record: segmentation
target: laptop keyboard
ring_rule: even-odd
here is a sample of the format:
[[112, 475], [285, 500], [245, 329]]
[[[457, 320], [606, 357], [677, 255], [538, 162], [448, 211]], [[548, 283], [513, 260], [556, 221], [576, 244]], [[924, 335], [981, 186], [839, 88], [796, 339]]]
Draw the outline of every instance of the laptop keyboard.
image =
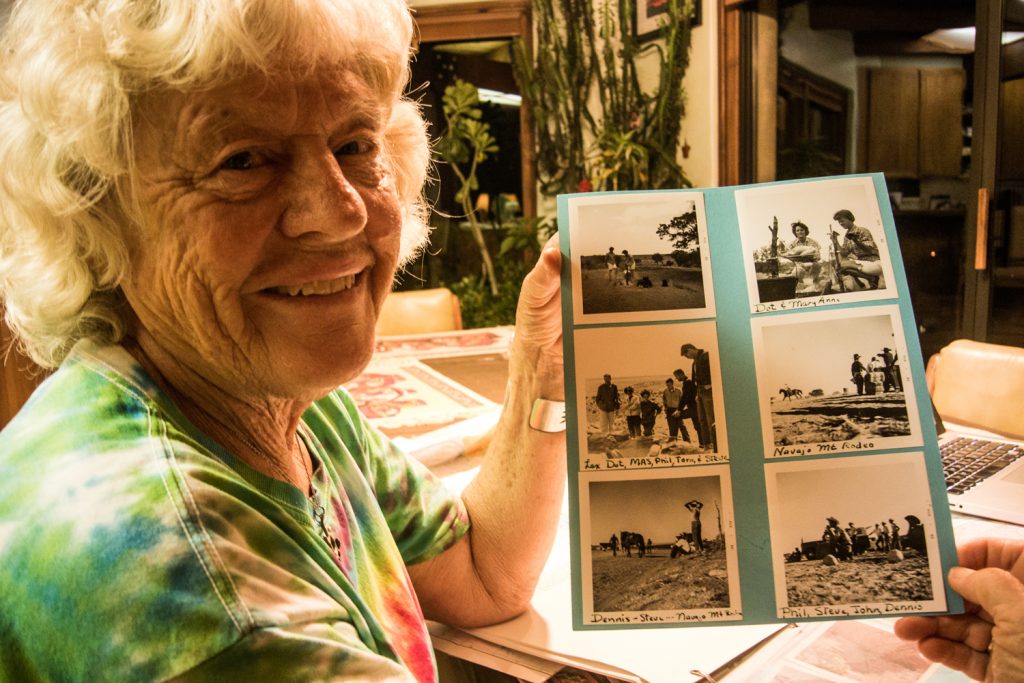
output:
[[940, 445], [940, 451], [948, 493], [961, 494], [998, 472], [1024, 455], [1024, 448], [1014, 444], [964, 437], [957, 437]]

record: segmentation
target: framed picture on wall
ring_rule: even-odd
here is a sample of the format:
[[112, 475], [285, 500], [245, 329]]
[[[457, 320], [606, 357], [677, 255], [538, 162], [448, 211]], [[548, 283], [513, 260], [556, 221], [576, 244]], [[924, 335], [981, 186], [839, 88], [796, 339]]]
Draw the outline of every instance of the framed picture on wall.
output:
[[[637, 39], [642, 42], [652, 40], [661, 36], [661, 22], [665, 20], [668, 10], [669, 0], [635, 0], [636, 14], [634, 25]], [[702, 0], [694, 0], [694, 6], [691, 26], [695, 27], [701, 25], [702, 7]]]

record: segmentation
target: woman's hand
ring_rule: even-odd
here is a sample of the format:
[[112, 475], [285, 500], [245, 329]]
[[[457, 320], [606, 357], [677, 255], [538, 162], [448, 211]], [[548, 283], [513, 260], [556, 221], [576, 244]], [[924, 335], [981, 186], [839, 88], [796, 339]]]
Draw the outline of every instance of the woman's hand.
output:
[[896, 635], [902, 639], [918, 641], [918, 650], [928, 659], [964, 673], [973, 679], [996, 683], [1024, 681], [1024, 542], [1006, 539], [980, 539], [961, 546], [958, 553], [961, 566], [953, 568], [949, 575], [950, 586], [967, 600], [967, 611], [964, 615], [929, 617], [909, 617], [898, 620], [895, 627]]
[[[561, 256], [558, 245], [558, 234], [554, 233], [544, 246], [537, 263], [524, 280], [518, 303], [511, 369], [516, 370], [516, 361], [521, 360], [538, 372], [541, 394], [534, 398], [561, 399], [564, 389], [562, 385], [562, 334], [560, 292], [560, 274]], [[518, 359], [517, 354], [526, 354]]]

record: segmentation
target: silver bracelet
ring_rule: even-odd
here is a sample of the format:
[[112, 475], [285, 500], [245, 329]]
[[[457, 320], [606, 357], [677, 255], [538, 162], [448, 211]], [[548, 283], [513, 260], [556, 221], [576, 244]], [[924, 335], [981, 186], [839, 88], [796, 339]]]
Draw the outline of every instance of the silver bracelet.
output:
[[530, 428], [538, 431], [552, 433], [565, 431], [566, 427], [565, 405], [564, 401], [555, 401], [539, 398], [534, 401], [530, 415], [529, 424]]

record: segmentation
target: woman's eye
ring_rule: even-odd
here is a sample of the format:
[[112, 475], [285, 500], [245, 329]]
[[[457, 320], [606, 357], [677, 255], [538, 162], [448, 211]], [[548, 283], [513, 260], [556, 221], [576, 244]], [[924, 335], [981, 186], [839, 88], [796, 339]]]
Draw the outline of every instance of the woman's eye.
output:
[[222, 162], [219, 167], [220, 170], [237, 171], [245, 171], [254, 169], [260, 165], [260, 160], [255, 153], [248, 151], [244, 151], [233, 154]]
[[335, 149], [334, 156], [341, 156], [363, 154], [372, 150], [373, 146], [371, 142], [364, 140], [353, 140]]

